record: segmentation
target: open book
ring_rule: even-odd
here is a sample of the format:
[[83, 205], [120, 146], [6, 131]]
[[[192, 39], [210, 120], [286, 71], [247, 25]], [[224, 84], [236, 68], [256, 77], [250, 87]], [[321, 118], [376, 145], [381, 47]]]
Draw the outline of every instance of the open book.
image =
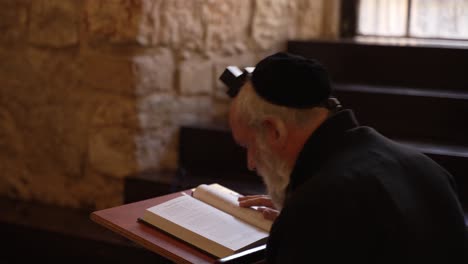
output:
[[146, 209], [142, 216], [139, 220], [156, 227], [176, 237], [185, 241], [202, 250], [220, 258], [228, 256], [266, 243], [272, 223], [272, 221], [264, 219], [260, 212], [252, 208], [245, 208], [239, 207], [237, 199], [242, 195], [219, 184], [203, 184], [192, 190], [192, 195], [183, 193], [178, 197]]

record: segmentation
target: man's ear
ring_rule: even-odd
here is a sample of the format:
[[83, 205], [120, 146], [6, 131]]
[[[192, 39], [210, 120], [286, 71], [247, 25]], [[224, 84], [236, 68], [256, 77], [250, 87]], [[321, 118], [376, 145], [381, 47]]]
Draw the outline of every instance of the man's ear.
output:
[[279, 149], [283, 148], [286, 143], [287, 135], [287, 129], [283, 121], [280, 120], [276, 118], [266, 118], [266, 119], [262, 121], [262, 125], [265, 132], [265, 138], [268, 144], [272, 147]]

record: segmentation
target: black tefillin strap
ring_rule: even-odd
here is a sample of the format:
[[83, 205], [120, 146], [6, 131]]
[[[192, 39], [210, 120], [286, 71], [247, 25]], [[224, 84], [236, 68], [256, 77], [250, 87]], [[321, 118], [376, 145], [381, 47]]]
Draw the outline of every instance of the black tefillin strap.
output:
[[[227, 93], [229, 97], [233, 98], [239, 93], [240, 89], [250, 77], [255, 67], [247, 67], [242, 70], [235, 66], [228, 66], [224, 71], [219, 78], [228, 88]], [[316, 106], [324, 107], [332, 111], [336, 111], [341, 110], [342, 106], [338, 99], [334, 97], [329, 97], [323, 102]]]

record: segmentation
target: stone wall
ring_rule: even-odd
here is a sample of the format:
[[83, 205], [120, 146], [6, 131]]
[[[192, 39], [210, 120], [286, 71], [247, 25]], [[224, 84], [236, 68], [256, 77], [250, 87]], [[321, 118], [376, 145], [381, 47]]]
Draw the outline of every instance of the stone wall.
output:
[[177, 130], [180, 125], [194, 124], [225, 125], [228, 101], [217, 78], [227, 64], [243, 66], [253, 65], [260, 58], [275, 51], [284, 49], [287, 38], [301, 39], [336, 36], [337, 0], [63, 0], [0, 0], [0, 140], [0, 195], [27, 200], [87, 209], [101, 208], [122, 204], [123, 178], [146, 169], [171, 170], [177, 166]]

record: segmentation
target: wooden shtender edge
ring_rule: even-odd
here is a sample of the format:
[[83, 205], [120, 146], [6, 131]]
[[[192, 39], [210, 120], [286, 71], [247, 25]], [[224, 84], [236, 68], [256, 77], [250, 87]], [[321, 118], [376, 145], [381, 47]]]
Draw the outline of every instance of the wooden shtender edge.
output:
[[177, 255], [169, 251], [162, 248], [156, 248], [149, 242], [145, 240], [142, 240], [139, 236], [132, 233], [124, 230], [120, 228], [115, 224], [103, 218], [94, 212], [90, 213], [90, 219], [98, 224], [102, 225], [115, 233], [124, 237], [135, 243], [152, 252], [159, 255], [167, 258], [177, 263], [187, 263], [184, 259]]

